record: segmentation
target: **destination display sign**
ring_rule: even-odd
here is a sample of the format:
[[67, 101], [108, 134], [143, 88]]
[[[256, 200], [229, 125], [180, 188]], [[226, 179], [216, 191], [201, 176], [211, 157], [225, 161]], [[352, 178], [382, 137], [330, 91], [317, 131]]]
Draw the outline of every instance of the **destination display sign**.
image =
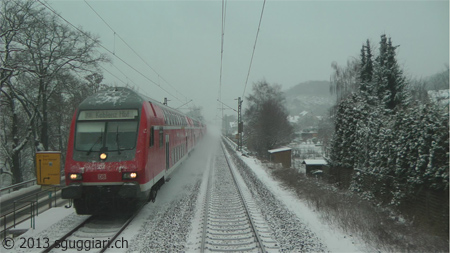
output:
[[126, 119], [134, 119], [137, 115], [138, 117], [138, 111], [136, 110], [90, 110], [88, 111], [81, 111], [79, 115], [78, 120], [107, 120]]

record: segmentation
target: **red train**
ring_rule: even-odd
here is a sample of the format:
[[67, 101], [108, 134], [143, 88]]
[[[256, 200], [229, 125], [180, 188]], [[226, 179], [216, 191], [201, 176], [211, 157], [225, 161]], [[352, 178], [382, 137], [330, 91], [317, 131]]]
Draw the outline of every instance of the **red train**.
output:
[[130, 210], [140, 202], [154, 200], [159, 187], [163, 184], [173, 170], [181, 164], [206, 132], [206, 126], [199, 121], [191, 118], [177, 111], [127, 88], [113, 88], [88, 97], [79, 106], [73, 117], [68, 144], [65, 166], [66, 187], [62, 191], [62, 198], [72, 199], [76, 210], [78, 214], [102, 214], [114, 211]]

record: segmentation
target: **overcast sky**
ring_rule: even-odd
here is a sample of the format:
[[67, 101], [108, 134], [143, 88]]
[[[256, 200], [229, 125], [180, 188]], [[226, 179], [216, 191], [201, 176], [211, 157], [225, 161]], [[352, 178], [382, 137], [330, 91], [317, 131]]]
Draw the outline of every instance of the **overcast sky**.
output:
[[[377, 47], [382, 33], [391, 36], [394, 45], [401, 45], [397, 50], [398, 60], [408, 77], [425, 77], [444, 70], [449, 61], [449, 1], [283, 1], [267, 0], [265, 6], [252, 66], [244, 97], [251, 93], [253, 83], [264, 80], [270, 83], [281, 84], [284, 90], [299, 83], [311, 80], [328, 80], [332, 71], [330, 64], [334, 61], [343, 66], [352, 57], [359, 57], [361, 46], [368, 39]], [[161, 102], [165, 96], [170, 100], [169, 105], [175, 108], [192, 99], [188, 105], [202, 106], [205, 118], [212, 120], [216, 115], [222, 115], [217, 111], [220, 80], [222, 14], [222, 1], [86, 1], [81, 0], [71, 1], [52, 1], [46, 2], [71, 23], [99, 36], [103, 45], [144, 75], [138, 73], [111, 55], [114, 65], [103, 65], [118, 78], [104, 72], [106, 83], [124, 87], [124, 82], [137, 87], [141, 92]], [[223, 103], [237, 108], [237, 97], [242, 97], [264, 0], [246, 1], [228, 1], [226, 3], [221, 94]], [[146, 62], [142, 61], [118, 36], [124, 39]], [[104, 23], [91, 7], [109, 24]], [[225, 114], [232, 114], [232, 110], [226, 110]], [[116, 37], [108, 25], [116, 32]], [[157, 75], [147, 64], [157, 71]]]

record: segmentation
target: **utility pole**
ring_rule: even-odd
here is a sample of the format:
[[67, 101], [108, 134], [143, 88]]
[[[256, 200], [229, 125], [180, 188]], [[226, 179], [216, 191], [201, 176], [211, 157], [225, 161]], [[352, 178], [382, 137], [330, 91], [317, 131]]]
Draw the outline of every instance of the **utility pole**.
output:
[[238, 150], [241, 151], [242, 151], [242, 141], [243, 125], [241, 113], [241, 105], [243, 101], [240, 96], [238, 99]]

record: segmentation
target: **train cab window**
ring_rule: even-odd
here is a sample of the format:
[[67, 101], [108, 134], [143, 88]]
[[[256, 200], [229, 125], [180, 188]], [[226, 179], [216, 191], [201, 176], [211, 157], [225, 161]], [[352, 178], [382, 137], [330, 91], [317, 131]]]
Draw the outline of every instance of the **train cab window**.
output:
[[154, 127], [151, 127], [150, 131], [150, 135], [149, 146], [152, 147], [154, 146]]
[[133, 149], [136, 144], [137, 133], [138, 123], [137, 121], [119, 121], [115, 122], [110, 120], [106, 125], [106, 135], [105, 146], [110, 150], [126, 150]]
[[93, 122], [85, 121], [83, 122], [77, 122], [75, 138], [75, 149], [79, 151], [98, 151], [103, 147], [105, 147], [111, 151], [130, 150], [135, 148], [137, 136], [137, 129], [138, 125], [137, 121], [111, 121]]

